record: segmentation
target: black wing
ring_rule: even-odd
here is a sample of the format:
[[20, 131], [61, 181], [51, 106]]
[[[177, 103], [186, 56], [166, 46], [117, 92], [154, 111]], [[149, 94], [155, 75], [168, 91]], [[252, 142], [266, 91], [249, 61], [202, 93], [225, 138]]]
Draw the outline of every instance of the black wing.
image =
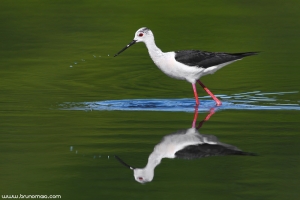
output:
[[204, 68], [206, 68], [228, 62], [233, 61], [240, 59], [244, 57], [258, 54], [258, 52], [254, 52], [236, 53], [229, 53], [213, 52], [209, 52], [197, 50], [183, 50], [181, 51], [176, 51], [175, 54], [175, 60], [183, 64], [190, 66], [196, 66]]
[[175, 153], [176, 158], [187, 159], [192, 159], [214, 156], [233, 155], [248, 155], [253, 156], [257, 154], [231, 149], [229, 148], [221, 145], [215, 144], [217, 145], [205, 144], [200, 144], [198, 145], [193, 145], [187, 146], [183, 149]]

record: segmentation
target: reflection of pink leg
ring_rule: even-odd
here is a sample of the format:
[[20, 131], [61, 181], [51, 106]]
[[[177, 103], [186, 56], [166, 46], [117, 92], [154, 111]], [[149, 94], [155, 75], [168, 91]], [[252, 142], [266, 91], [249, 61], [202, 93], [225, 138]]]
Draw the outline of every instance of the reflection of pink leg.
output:
[[211, 116], [215, 113], [215, 108], [211, 108], [210, 111], [210, 112], [206, 117], [204, 120], [207, 121], [209, 120]]
[[209, 95], [213, 98], [216, 103], [217, 106], [221, 106], [222, 104], [222, 102], [218, 99], [217, 98], [200, 80], [197, 80], [197, 81]]
[[197, 127], [197, 129], [201, 128], [204, 122], [209, 120], [211, 116], [215, 113], [215, 109], [213, 108], [211, 108], [209, 113], [205, 118], [205, 119], [201, 121]]
[[196, 123], [198, 115], [198, 106], [199, 105], [195, 106], [194, 117], [192, 125], [192, 128], [196, 128]]
[[196, 105], [199, 105], [199, 101], [197, 92], [195, 83], [192, 84], [193, 89], [196, 102]]

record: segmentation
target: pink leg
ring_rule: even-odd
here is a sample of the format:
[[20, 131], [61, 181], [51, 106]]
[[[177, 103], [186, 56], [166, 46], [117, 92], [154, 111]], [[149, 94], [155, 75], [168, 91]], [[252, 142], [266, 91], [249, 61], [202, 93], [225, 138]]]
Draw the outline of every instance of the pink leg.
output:
[[194, 83], [192, 83], [192, 85], [193, 89], [196, 102], [196, 105], [199, 105], [199, 101], [196, 88], [196, 84]]
[[192, 125], [192, 128], [196, 128], [196, 123], [198, 115], [198, 105], [195, 106], [194, 117]]
[[222, 103], [218, 98], [217, 100], [217, 96], [216, 98], [213, 93], [199, 80], [197, 80], [197, 81], [209, 95], [213, 98], [216, 103], [217, 106], [221, 106], [222, 104]]
[[211, 108], [209, 114], [205, 117], [204, 121], [208, 121], [210, 118], [215, 112], [215, 108]]
[[215, 109], [213, 108], [211, 108], [209, 113], [205, 118], [205, 119], [200, 122], [196, 129], [197, 129], [201, 128], [204, 122], [209, 120], [211, 116], [215, 113]]

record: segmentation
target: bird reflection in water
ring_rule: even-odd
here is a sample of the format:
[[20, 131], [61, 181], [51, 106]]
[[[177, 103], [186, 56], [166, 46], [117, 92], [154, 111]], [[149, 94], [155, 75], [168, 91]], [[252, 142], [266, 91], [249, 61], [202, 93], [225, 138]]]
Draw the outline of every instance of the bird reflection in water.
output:
[[154, 177], [154, 170], [156, 166], [160, 164], [161, 160], [164, 158], [194, 159], [212, 156], [239, 155], [254, 156], [254, 153], [245, 152], [236, 147], [232, 145], [223, 143], [218, 140], [216, 136], [212, 135], [200, 134], [197, 129], [201, 128], [204, 122], [210, 119], [210, 118], [215, 112], [214, 108], [212, 108], [207, 116], [196, 126], [196, 123], [198, 115], [198, 106], [195, 109], [194, 117], [191, 128], [179, 130], [171, 134], [164, 136], [160, 143], [155, 146], [153, 151], [149, 156], [147, 165], [143, 168], [136, 168], [129, 165], [117, 156], [114, 157], [122, 164], [132, 170], [133, 170], [134, 174], [135, 180], [140, 183], [144, 183], [151, 182]]

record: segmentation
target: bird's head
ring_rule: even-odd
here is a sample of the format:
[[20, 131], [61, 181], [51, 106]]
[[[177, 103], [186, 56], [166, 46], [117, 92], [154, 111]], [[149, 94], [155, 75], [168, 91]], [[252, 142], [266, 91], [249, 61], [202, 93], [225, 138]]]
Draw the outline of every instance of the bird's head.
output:
[[145, 42], [150, 39], [151, 40], [153, 40], [154, 37], [152, 31], [146, 27], [141, 27], [143, 28], [138, 29], [135, 34], [135, 36], [133, 40], [137, 42]]
[[147, 41], [154, 40], [154, 38], [153, 34], [151, 30], [145, 27], [141, 27], [143, 28], [138, 29], [136, 32], [133, 40], [121, 50], [116, 54], [113, 56], [115, 57], [117, 56], [128, 48], [134, 44], [138, 42], [142, 42], [146, 43]]
[[135, 180], [140, 183], [144, 183], [151, 182], [153, 180], [154, 174], [154, 168], [148, 168], [146, 167], [142, 169], [140, 168], [135, 168], [131, 166], [126, 163], [120, 158], [117, 156], [114, 157], [122, 164], [126, 167], [132, 170], [133, 170], [134, 174]]
[[136, 181], [140, 183], [144, 183], [151, 182], [153, 180], [154, 174], [154, 169], [145, 168], [141, 169], [140, 168], [136, 168], [135, 170], [134, 168], [134, 176]]

